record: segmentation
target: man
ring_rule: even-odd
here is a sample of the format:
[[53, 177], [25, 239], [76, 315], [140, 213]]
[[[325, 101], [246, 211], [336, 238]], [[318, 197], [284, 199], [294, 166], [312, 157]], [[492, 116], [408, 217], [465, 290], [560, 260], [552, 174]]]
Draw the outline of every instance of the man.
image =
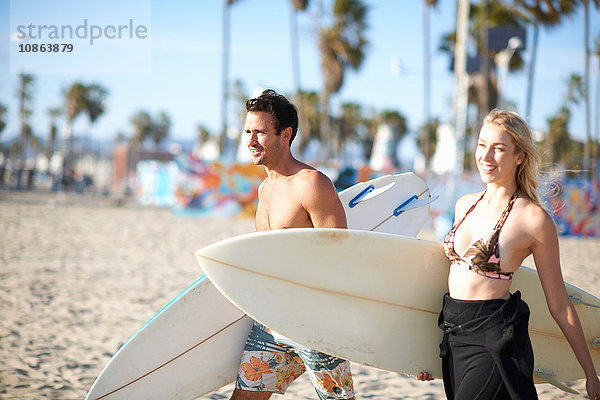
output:
[[[283, 96], [271, 90], [266, 90], [258, 97], [247, 101], [246, 106], [247, 113], [244, 134], [254, 165], [264, 165], [268, 176], [259, 187], [259, 199], [256, 217], [256, 227], [257, 231], [291, 228], [347, 228], [345, 213], [332, 183], [324, 174], [292, 157], [290, 148], [297, 131], [298, 119], [295, 107]], [[316, 351], [296, 343], [255, 322], [247, 339], [232, 400], [255, 399], [267, 399], [274, 393], [283, 394], [290, 383], [307, 370], [314, 387], [320, 399], [355, 399], [349, 362]]]

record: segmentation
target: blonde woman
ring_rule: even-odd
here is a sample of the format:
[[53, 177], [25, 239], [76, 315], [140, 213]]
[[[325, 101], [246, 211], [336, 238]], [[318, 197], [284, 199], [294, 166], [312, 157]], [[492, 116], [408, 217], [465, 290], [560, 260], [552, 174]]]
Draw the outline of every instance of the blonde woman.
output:
[[[457, 201], [455, 210], [456, 222], [444, 241], [444, 248], [451, 262], [448, 280], [449, 293], [445, 295], [439, 323], [444, 332], [444, 339], [440, 346], [442, 359], [444, 384], [448, 399], [536, 399], [537, 395], [533, 382], [533, 353], [528, 334], [529, 308], [517, 292], [510, 294], [512, 276], [526, 257], [532, 254], [551, 314], [565, 335], [585, 373], [587, 380], [587, 392], [591, 399], [600, 400], [600, 383], [585, 341], [579, 319], [565, 289], [560, 265], [558, 236], [553, 220], [542, 207], [536, 190], [539, 159], [530, 131], [525, 123], [515, 112], [493, 110], [484, 120], [478, 139], [475, 159], [480, 176], [486, 187], [485, 191], [464, 196]], [[421, 374], [419, 379], [426, 379], [428, 374]]]

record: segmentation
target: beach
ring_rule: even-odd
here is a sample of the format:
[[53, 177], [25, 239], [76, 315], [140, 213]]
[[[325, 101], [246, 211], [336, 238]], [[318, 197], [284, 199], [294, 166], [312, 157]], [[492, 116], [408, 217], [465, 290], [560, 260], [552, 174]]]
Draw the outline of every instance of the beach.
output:
[[[170, 209], [139, 206], [130, 199], [97, 197], [86, 195], [1, 191], [0, 196], [0, 316], [0, 399], [83, 399], [94, 380], [109, 359], [130, 336], [168, 302], [202, 275], [194, 256], [194, 251], [213, 242], [233, 236], [254, 231], [254, 222], [251, 218], [237, 219], [205, 219], [176, 217]], [[352, 364], [358, 399], [444, 399], [441, 380], [425, 383], [400, 374]], [[560, 237], [561, 260], [565, 280], [600, 297], [600, 239], [583, 239]], [[547, 384], [536, 386], [541, 399], [584, 399], [585, 381], [568, 383], [581, 394], [573, 396]], [[307, 377], [302, 377], [289, 387], [286, 399], [317, 399]], [[228, 399], [232, 388], [228, 386], [201, 398], [206, 399]], [[531, 257], [524, 264], [533, 267]]]

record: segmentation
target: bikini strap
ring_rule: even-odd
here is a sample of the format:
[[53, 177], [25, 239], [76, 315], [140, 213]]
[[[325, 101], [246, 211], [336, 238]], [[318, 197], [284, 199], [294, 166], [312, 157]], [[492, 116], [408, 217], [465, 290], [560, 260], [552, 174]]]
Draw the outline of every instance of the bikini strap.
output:
[[474, 209], [477, 205], [483, 198], [486, 192], [485, 190], [482, 195], [480, 197], [469, 209], [458, 223], [454, 225], [454, 226], [451, 230], [452, 233], [456, 231], [456, 230], [463, 222], [466, 218]]
[[504, 210], [500, 218], [497, 222], [494, 228], [494, 231], [500, 231], [507, 219], [509, 214], [512, 209], [514, 203], [518, 197], [518, 189], [512, 196], [510, 200]]

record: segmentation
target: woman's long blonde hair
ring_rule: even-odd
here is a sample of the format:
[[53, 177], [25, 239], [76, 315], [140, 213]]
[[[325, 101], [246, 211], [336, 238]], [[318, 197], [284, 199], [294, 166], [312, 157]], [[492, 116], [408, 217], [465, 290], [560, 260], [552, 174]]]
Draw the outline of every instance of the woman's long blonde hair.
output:
[[515, 152], [520, 152], [524, 153], [524, 157], [523, 162], [517, 166], [516, 177], [516, 181], [518, 190], [536, 204], [541, 205], [539, 194], [537, 189], [538, 185], [538, 176], [539, 172], [540, 158], [530, 130], [526, 123], [518, 114], [514, 112], [495, 109], [490, 112], [484, 119], [483, 124], [494, 124], [500, 127], [511, 136], [516, 147]]

